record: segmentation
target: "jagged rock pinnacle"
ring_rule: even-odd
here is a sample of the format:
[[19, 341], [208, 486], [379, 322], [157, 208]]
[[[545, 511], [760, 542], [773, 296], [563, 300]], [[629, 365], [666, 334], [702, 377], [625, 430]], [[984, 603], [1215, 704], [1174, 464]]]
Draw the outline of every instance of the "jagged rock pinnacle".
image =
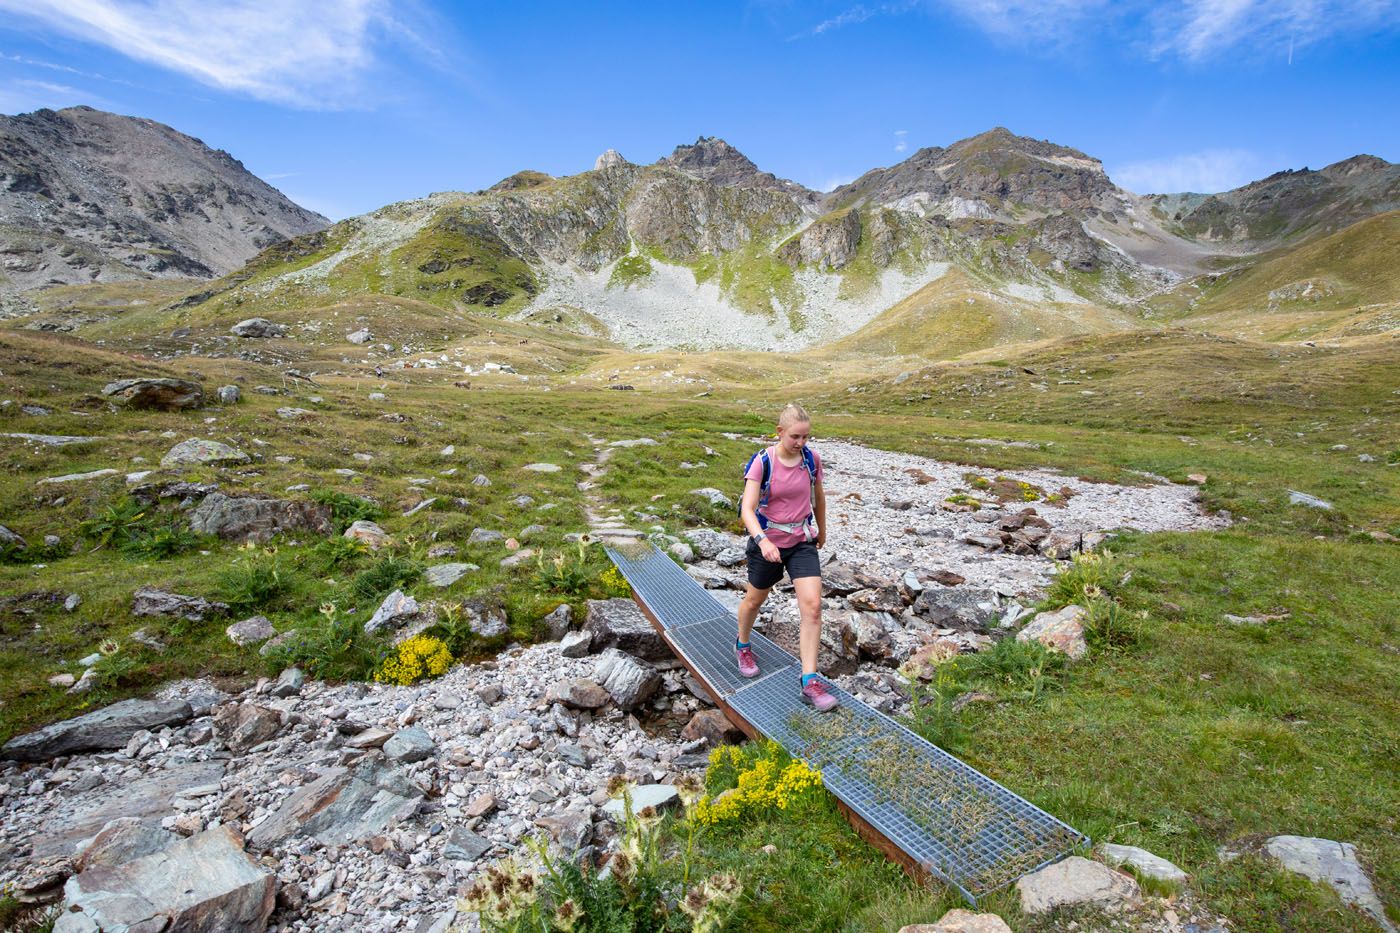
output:
[[627, 160], [615, 149], [610, 148], [600, 155], [595, 161], [594, 170], [603, 170], [612, 167], [627, 164]]

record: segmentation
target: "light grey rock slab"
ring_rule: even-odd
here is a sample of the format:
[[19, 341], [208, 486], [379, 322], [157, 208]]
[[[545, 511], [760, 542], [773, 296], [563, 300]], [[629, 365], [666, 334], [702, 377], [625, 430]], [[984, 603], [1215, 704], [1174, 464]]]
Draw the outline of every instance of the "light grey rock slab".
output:
[[168, 725], [177, 725], [187, 721], [194, 715], [190, 704], [182, 700], [155, 700], [129, 699], [83, 715], [53, 724], [37, 731], [13, 738], [0, 749], [0, 757], [29, 762], [45, 761], [59, 755], [71, 755], [83, 752], [123, 748], [134, 733], [142, 729], [153, 730]]
[[1139, 895], [1138, 885], [1133, 879], [1101, 863], [1078, 856], [1069, 857], [1021, 878], [1015, 885], [1019, 893], [1022, 910], [1028, 914], [1042, 914], [1061, 906], [1092, 905], [1103, 907], [1116, 907], [1130, 902]]
[[1359, 861], [1353, 844], [1319, 838], [1280, 834], [1265, 841], [1263, 850], [1278, 861], [1285, 869], [1302, 875], [1318, 883], [1326, 883], [1335, 890], [1343, 902], [1360, 909], [1371, 916], [1388, 933], [1396, 928], [1386, 917], [1384, 907]]
[[1112, 844], [1104, 844], [1099, 848], [1106, 861], [1116, 865], [1129, 865], [1141, 875], [1163, 881], [1178, 884], [1184, 883], [1188, 878], [1187, 873], [1168, 860], [1138, 847]]
[[453, 562], [433, 566], [428, 568], [424, 571], [424, 580], [430, 585], [441, 588], [449, 587], [468, 573], [481, 569], [476, 564], [461, 562]]
[[265, 849], [293, 836], [311, 836], [326, 845], [342, 845], [380, 833], [393, 821], [405, 819], [415, 811], [424, 792], [391, 766], [379, 761], [363, 761], [352, 769], [334, 768], [298, 790], [248, 835], [249, 847]]
[[383, 746], [384, 753], [390, 759], [410, 763], [421, 761], [433, 755], [436, 749], [436, 743], [424, 729], [415, 726], [398, 730]]

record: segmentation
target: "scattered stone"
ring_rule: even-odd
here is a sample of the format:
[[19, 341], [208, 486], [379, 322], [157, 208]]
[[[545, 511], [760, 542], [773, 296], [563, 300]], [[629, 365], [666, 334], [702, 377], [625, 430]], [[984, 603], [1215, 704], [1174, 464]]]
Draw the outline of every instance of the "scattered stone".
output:
[[255, 317], [237, 323], [230, 328], [230, 332], [237, 336], [245, 338], [261, 338], [282, 337], [287, 335], [289, 329], [284, 325], [275, 323], [265, 318]]
[[687, 741], [702, 741], [706, 747], [716, 747], [723, 744], [736, 744], [744, 741], [745, 735], [719, 709], [708, 709], [695, 713], [682, 731], [681, 738]]
[[555, 473], [561, 470], [559, 466], [554, 464], [541, 462], [528, 464], [522, 467], [522, 470], [540, 473]]
[[215, 464], [248, 463], [251, 459], [248, 454], [231, 446], [212, 440], [197, 438], [191, 438], [175, 445], [161, 459], [161, 466], [165, 468], [210, 463]]
[[150, 587], [142, 587], [133, 594], [132, 614], [136, 616], [176, 616], [192, 621], [201, 621], [207, 616], [224, 614], [230, 609], [226, 603], [211, 601], [198, 597], [171, 593]]
[[274, 908], [277, 877], [242, 850], [242, 840], [230, 826], [219, 826], [175, 842], [157, 852], [116, 867], [96, 867], [72, 877], [64, 887], [65, 905], [53, 928], [56, 933], [76, 933], [101, 930], [155, 931], [160, 930], [262, 930]]
[[990, 913], [978, 913], [962, 908], [955, 908], [947, 913], [935, 923], [906, 925], [900, 929], [898, 933], [1012, 933], [1011, 929], [1000, 916]]
[[1264, 841], [1264, 851], [1277, 860], [1285, 869], [1302, 875], [1318, 883], [1325, 883], [1334, 888], [1343, 902], [1358, 908], [1371, 916], [1382, 929], [1393, 933], [1395, 929], [1386, 916], [1384, 906], [1374, 890], [1370, 879], [1358, 861], [1355, 845], [1325, 839], [1281, 834]]
[[315, 413], [310, 410], [298, 407], [285, 406], [277, 408], [276, 411], [277, 416], [285, 420], [300, 420]]
[[949, 587], [940, 586], [924, 589], [918, 596], [913, 605], [914, 613], [938, 628], [951, 628], [961, 631], [985, 631], [1000, 615], [1000, 606], [997, 594], [991, 590], [967, 586]]
[[535, 550], [528, 548], [522, 548], [514, 553], [506, 556], [500, 560], [499, 565], [503, 568], [510, 568], [522, 565], [529, 561], [535, 556]]
[[305, 682], [305, 675], [298, 667], [291, 667], [282, 671], [270, 691], [273, 696], [281, 698], [286, 698], [300, 694]]
[[77, 482], [83, 482], [117, 475], [120, 471], [108, 468], [94, 471], [44, 478], [37, 481], [36, 485], [40, 486], [51, 485], [58, 485]]
[[150, 633], [144, 628], [140, 628], [131, 633], [128, 637], [134, 642], [158, 653], [164, 653], [167, 647], [162, 641]]
[[452, 830], [449, 835], [447, 843], [444, 849], [444, 856], [450, 859], [465, 861], [475, 861], [479, 859], [492, 849], [493, 845], [490, 841], [468, 830], [459, 827]]
[[472, 599], [462, 602], [461, 607], [468, 622], [469, 630], [482, 639], [489, 640], [501, 638], [510, 634], [509, 621], [505, 611], [501, 606], [489, 603], [481, 599]]
[[1138, 885], [1133, 879], [1102, 864], [1079, 856], [1070, 856], [1060, 861], [1020, 879], [1015, 886], [1020, 895], [1021, 909], [1028, 914], [1042, 914], [1061, 906], [1089, 904], [1105, 907], [1122, 906], [1139, 895]]
[[190, 517], [190, 529], [196, 533], [216, 535], [224, 540], [243, 542], [264, 542], [279, 534], [290, 532], [303, 532], [320, 535], [328, 535], [334, 532], [330, 507], [310, 501], [290, 501], [267, 497], [242, 496], [232, 497], [219, 492], [212, 492], [201, 501]]
[[435, 503], [439, 501], [439, 497], [428, 497], [419, 502], [411, 508], [402, 513], [404, 518], [411, 517], [429, 508]]
[[343, 536], [363, 543], [372, 550], [378, 550], [392, 542], [389, 536], [376, 522], [361, 519], [354, 522], [344, 531]]
[[[631, 791], [631, 798], [634, 813], [639, 813], [646, 808], [650, 808], [659, 813], [667, 809], [676, 807], [680, 805], [679, 791], [673, 786], [664, 784], [645, 784], [634, 787]], [[602, 807], [604, 813], [619, 822], [624, 816], [624, 803], [621, 798], [611, 800]]]
[[139, 378], [122, 380], [108, 384], [101, 390], [102, 394], [118, 404], [129, 408], [174, 411], [197, 407], [204, 403], [204, 391], [198, 383], [185, 380], [170, 378]]
[[673, 656], [668, 646], [632, 600], [619, 598], [605, 600], [591, 600], [587, 602], [586, 616], [583, 628], [592, 635], [591, 646], [595, 653], [610, 648], [616, 648], [625, 653], [647, 660], [658, 661], [668, 660]]
[[370, 342], [373, 338], [371, 333], [368, 329], [362, 328], [346, 335], [346, 339], [353, 344], [358, 345], [362, 345]]
[[965, 577], [950, 570], [940, 569], [933, 572], [927, 575], [927, 580], [948, 587], [963, 585], [966, 581]]
[[407, 818], [416, 810], [424, 794], [420, 788], [382, 761], [365, 760], [352, 769], [331, 768], [314, 781], [302, 787], [248, 835], [248, 843], [253, 848], [266, 849], [292, 836], [311, 836], [326, 846], [343, 845], [381, 833], [390, 822]]
[[50, 447], [56, 447], [88, 443], [106, 439], [99, 436], [68, 436], [46, 435], [18, 432], [10, 432], [6, 433], [0, 433], [0, 437], [11, 438]]
[[633, 710], [650, 700], [661, 685], [661, 676], [655, 671], [643, 666], [634, 658], [614, 648], [609, 648], [599, 657], [595, 672], [595, 676], [620, 709]]
[[96, 836], [79, 852], [74, 864], [77, 871], [81, 872], [97, 868], [114, 867], [160, 851], [177, 841], [178, 837], [150, 822], [131, 817], [121, 817], [108, 822]]
[[480, 569], [478, 565], [467, 563], [448, 563], [429, 567], [424, 573], [424, 578], [426, 582], [433, 586], [442, 588], [450, 586], [466, 574]]
[[1189, 877], [1185, 872], [1169, 861], [1146, 850], [1137, 847], [1112, 844], [1103, 844], [1100, 849], [1105, 860], [1114, 865], [1130, 865], [1139, 875], [1174, 884], [1184, 884]]
[[566, 633], [560, 640], [560, 654], [566, 658], [579, 658], [586, 657], [591, 651], [592, 633], [582, 630], [574, 630]]
[[1208, 480], [1207, 474], [1201, 473], [1190, 473], [1186, 478], [1189, 483], [1196, 485], [1204, 485]]
[[220, 403], [226, 405], [230, 405], [237, 404], [241, 399], [241, 391], [239, 387], [235, 385], [226, 385], [221, 387], [217, 391], [217, 397]]
[[1318, 497], [1302, 492], [1294, 490], [1288, 490], [1290, 504], [1303, 505], [1309, 507], [1325, 510], [1330, 510], [1333, 508], [1332, 504]]
[[498, 531], [478, 527], [473, 529], [469, 536], [467, 541], [468, 545], [485, 544], [500, 542], [505, 541], [505, 535]]
[[282, 717], [279, 711], [250, 702], [226, 704], [217, 710], [213, 719], [214, 734], [233, 755], [241, 755], [276, 736], [282, 728]]
[[477, 818], [487, 816], [497, 808], [498, 801], [493, 793], [487, 792], [472, 800], [464, 809], [463, 814], [469, 818]]
[[6, 526], [0, 524], [0, 545], [11, 548], [24, 549], [28, 547], [27, 542], [23, 537], [14, 532]]
[[385, 628], [397, 629], [417, 620], [421, 610], [416, 599], [400, 590], [393, 590], [382, 602], [370, 619], [365, 623], [364, 631], [371, 634]]
[[721, 491], [712, 487], [702, 487], [690, 491], [691, 494], [700, 496], [706, 499], [714, 506], [720, 507], [731, 510], [735, 507], [731, 499]]
[[689, 540], [696, 553], [703, 559], [713, 559], [722, 551], [730, 549], [738, 549], [742, 551], [743, 544], [741, 539], [729, 534], [709, 529], [695, 529], [684, 532], [684, 536]]
[[436, 749], [435, 743], [426, 731], [419, 727], [410, 727], [398, 730], [382, 747], [387, 758], [407, 763], [422, 761], [432, 755]]
[[50, 676], [47, 681], [50, 686], [61, 688], [67, 688], [73, 686], [75, 679], [74, 675], [67, 673], [59, 673]]
[[393, 736], [393, 732], [387, 729], [379, 727], [371, 727], [356, 734], [345, 742], [345, 747], [360, 750], [375, 748], [380, 748]]
[[261, 643], [273, 637], [277, 634], [271, 622], [264, 616], [256, 615], [226, 627], [226, 633], [229, 639], [235, 644], [242, 647]]
[[0, 749], [0, 757], [27, 762], [45, 761], [60, 755], [71, 755], [83, 752], [124, 748], [135, 731], [185, 723], [194, 715], [189, 702], [129, 699], [94, 711], [78, 717], [58, 722], [37, 731], [13, 738]]
[[562, 603], [540, 620], [550, 640], [560, 640], [569, 632], [572, 624], [572, 606], [567, 603]]
[[556, 682], [549, 687], [545, 697], [546, 702], [556, 702], [573, 709], [596, 709], [605, 705], [611, 697], [606, 689], [594, 681], [581, 678], [567, 678]]
[[593, 826], [590, 813], [579, 810], [567, 810], [536, 818], [535, 825], [544, 828], [565, 853], [571, 855], [577, 852], [587, 845], [593, 836]]
[[72, 613], [82, 604], [82, 597], [76, 593], [71, 593], [64, 599], [63, 607], [66, 612]]
[[1085, 610], [1078, 605], [1069, 605], [1053, 612], [1041, 612], [1015, 636], [1020, 641], [1037, 641], [1049, 648], [1061, 651], [1073, 659], [1080, 659], [1088, 652], [1087, 644], [1085, 640], [1083, 622]]

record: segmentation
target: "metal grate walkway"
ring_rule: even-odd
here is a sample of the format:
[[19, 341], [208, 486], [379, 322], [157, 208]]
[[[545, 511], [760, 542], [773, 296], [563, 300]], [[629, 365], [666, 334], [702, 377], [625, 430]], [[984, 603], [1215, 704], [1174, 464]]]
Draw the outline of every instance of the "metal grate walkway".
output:
[[796, 658], [757, 632], [752, 640], [762, 674], [752, 681], [738, 677], [731, 645], [738, 620], [678, 565], [648, 542], [621, 550], [610, 547], [606, 550], [674, 651], [705, 684], [726, 711], [822, 773], [824, 786], [861, 820], [905, 855], [905, 861], [956, 887], [972, 903], [1088, 843], [1088, 838], [832, 684], [841, 706], [823, 715], [799, 701], [800, 666]]

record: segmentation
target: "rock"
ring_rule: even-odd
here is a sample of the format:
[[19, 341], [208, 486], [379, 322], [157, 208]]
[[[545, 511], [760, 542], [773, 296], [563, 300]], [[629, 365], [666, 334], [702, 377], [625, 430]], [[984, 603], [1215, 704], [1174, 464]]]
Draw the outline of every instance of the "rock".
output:
[[687, 742], [700, 741], [707, 747], [716, 747], [723, 744], [736, 744], [744, 741], [745, 735], [718, 708], [698, 711], [690, 720], [682, 731], [681, 738]]
[[362, 345], [370, 342], [373, 338], [371, 333], [368, 329], [362, 328], [346, 335], [346, 340], [356, 345]]
[[73, 613], [82, 603], [82, 597], [76, 593], [71, 593], [64, 599], [63, 607], [66, 612]]
[[1085, 609], [1076, 605], [1070, 605], [1053, 612], [1041, 612], [1016, 635], [1017, 640], [1025, 642], [1033, 640], [1066, 654], [1072, 659], [1082, 658], [1087, 652], [1083, 623]]
[[461, 610], [465, 613], [470, 631], [482, 639], [489, 640], [502, 638], [510, 634], [509, 620], [505, 611], [501, 606], [478, 598], [466, 600], [461, 604]]
[[560, 472], [561, 467], [554, 463], [533, 463], [525, 465], [520, 469], [527, 471], [541, 473], [553, 473]]
[[407, 763], [411, 763], [421, 761], [433, 755], [436, 749], [436, 744], [426, 731], [419, 727], [410, 727], [398, 730], [382, 747], [387, 758]]
[[615, 598], [607, 600], [588, 600], [583, 629], [591, 634], [591, 647], [594, 652], [600, 652], [608, 648], [616, 648], [625, 653], [647, 660], [669, 660], [673, 655], [664, 641], [632, 600]]
[[594, 681], [582, 678], [567, 678], [552, 683], [546, 693], [545, 700], [549, 703], [556, 702], [573, 709], [596, 709], [605, 705], [611, 697], [606, 689]]
[[833, 561], [822, 567], [822, 584], [824, 596], [845, 596], [867, 588], [867, 581], [858, 578], [854, 569], [845, 564], [838, 561]]
[[271, 638], [277, 634], [271, 622], [264, 616], [256, 615], [226, 627], [226, 634], [231, 641], [241, 647], [261, 643]]
[[71, 755], [83, 752], [123, 748], [134, 733], [141, 729], [152, 730], [165, 726], [182, 724], [192, 718], [193, 711], [189, 703], [182, 700], [158, 701], [132, 699], [122, 701], [75, 718], [56, 723], [31, 733], [13, 738], [0, 749], [0, 757], [21, 761], [36, 762], [45, 761], [60, 755]]
[[692, 547], [684, 542], [676, 541], [667, 546], [667, 552], [683, 563], [687, 564], [692, 563], [697, 559]]
[[1313, 495], [1289, 489], [1289, 503], [1325, 510], [1330, 510], [1333, 508], [1332, 504]]
[[74, 675], [67, 673], [59, 673], [51, 676], [46, 680], [50, 686], [61, 688], [67, 688], [73, 686], [75, 679]]
[[282, 671], [270, 691], [273, 696], [280, 698], [286, 698], [300, 694], [305, 682], [305, 675], [299, 668], [291, 667]]
[[1012, 933], [1011, 929], [1000, 916], [990, 913], [977, 913], [959, 907], [949, 911], [935, 923], [907, 925], [900, 929], [898, 933]]
[[719, 552], [714, 559], [721, 567], [730, 568], [746, 562], [746, 553], [743, 548], [735, 547], [733, 548], [727, 548]]
[[606, 150], [595, 159], [594, 171], [604, 171], [615, 167], [624, 166], [629, 164], [625, 158], [619, 151], [613, 148], [610, 148]]
[[952, 628], [961, 631], [984, 631], [996, 621], [1000, 614], [1000, 606], [997, 594], [991, 590], [962, 586], [954, 588], [940, 586], [925, 589], [916, 599], [913, 606], [915, 614], [924, 619], [937, 628]]
[[563, 657], [570, 658], [580, 658], [585, 657], [591, 652], [592, 633], [580, 630], [567, 632], [560, 640], [560, 652]]
[[1281, 835], [1265, 840], [1264, 851], [1277, 860], [1285, 869], [1302, 875], [1318, 883], [1325, 883], [1334, 888], [1343, 902], [1358, 908], [1371, 916], [1382, 929], [1393, 932], [1395, 928], [1386, 917], [1384, 906], [1374, 890], [1370, 879], [1358, 861], [1355, 845], [1319, 838]]
[[237, 385], [226, 385], [221, 387], [217, 391], [217, 397], [220, 403], [226, 405], [230, 405], [237, 404], [241, 399], [241, 391]]
[[167, 647], [162, 641], [149, 632], [144, 627], [132, 632], [128, 637], [131, 641], [150, 649], [158, 653], [164, 653]]
[[591, 841], [593, 834], [593, 826], [590, 814], [579, 810], [567, 810], [537, 818], [534, 824], [545, 829], [566, 854], [571, 855], [579, 851]]
[[467, 563], [456, 562], [431, 566], [424, 571], [424, 580], [430, 585], [441, 588], [448, 587], [468, 573], [480, 569], [478, 565]]
[[487, 792], [473, 799], [463, 810], [464, 815], [470, 818], [477, 818], [487, 816], [497, 808], [497, 798], [493, 793]]
[[74, 864], [78, 872], [96, 868], [114, 867], [160, 851], [177, 841], [178, 837], [153, 823], [133, 817], [122, 817], [108, 822], [97, 835], [79, 852]]
[[634, 658], [614, 648], [609, 648], [599, 657], [594, 675], [620, 709], [633, 710], [650, 700], [661, 685], [661, 676], [655, 671], [643, 666]]
[[43, 478], [36, 482], [37, 486], [56, 485], [100, 479], [119, 474], [117, 470], [108, 468], [94, 471]]
[[572, 606], [567, 603], [561, 603], [540, 621], [550, 640], [559, 640], [569, 633], [572, 623]]
[[892, 655], [892, 642], [884, 620], [889, 617], [883, 613], [863, 612], [852, 612], [845, 616], [856, 638], [857, 650], [862, 658], [878, 662], [888, 660]]
[[521, 565], [527, 562], [535, 556], [534, 550], [529, 548], [523, 548], [500, 560], [499, 565], [503, 568], [509, 568]]
[[65, 905], [53, 928], [56, 933], [99, 930], [162, 931], [263, 930], [274, 907], [277, 877], [244, 852], [241, 837], [229, 826], [220, 826], [177, 841], [162, 850], [116, 867], [98, 867], [72, 877], [64, 887]]
[[192, 621], [201, 621], [207, 616], [225, 614], [229, 608], [227, 604], [207, 600], [197, 597], [171, 593], [149, 587], [144, 587], [137, 590], [133, 596], [132, 614], [136, 616], [176, 616]]
[[247, 338], [265, 338], [286, 336], [288, 330], [285, 325], [275, 323], [265, 318], [256, 317], [241, 321], [231, 327], [230, 332], [236, 336]]
[[[646, 784], [632, 788], [631, 795], [634, 814], [648, 808], [660, 812], [680, 805], [679, 793], [674, 786], [663, 784]], [[622, 798], [611, 800], [602, 807], [604, 813], [619, 822], [624, 816], [624, 803]]]
[[1178, 867], [1169, 861], [1139, 847], [1110, 844], [1103, 844], [1099, 850], [1107, 862], [1114, 865], [1126, 864], [1134, 868], [1138, 875], [1176, 884], [1184, 884], [1189, 876]]
[[385, 598], [369, 620], [365, 623], [364, 631], [371, 634], [385, 628], [398, 629], [418, 619], [420, 612], [419, 604], [415, 598], [407, 595], [401, 590], [394, 590]]
[[45, 435], [19, 432], [0, 433], [0, 437], [6, 437], [50, 447], [58, 447], [70, 445], [90, 443], [106, 439], [99, 436], [79, 436]]
[[939, 569], [927, 575], [927, 580], [947, 587], [958, 586], [966, 582], [965, 577], [950, 570], [944, 569]]
[[345, 747], [360, 750], [372, 748], [380, 748], [395, 734], [387, 729], [379, 727], [371, 727], [356, 734], [345, 742]]
[[468, 538], [467, 543], [470, 545], [495, 543], [505, 541], [505, 536], [501, 532], [478, 527], [473, 529]]
[[731, 499], [720, 490], [710, 487], [704, 487], [690, 490], [690, 494], [700, 496], [708, 500], [711, 505], [730, 510], [734, 510], [734, 505]]
[[722, 551], [729, 549], [737, 549], [742, 551], [743, 545], [742, 539], [732, 535], [710, 529], [695, 529], [684, 532], [684, 536], [689, 540], [697, 554], [703, 559], [713, 559]]
[[311, 836], [326, 846], [342, 845], [378, 834], [392, 821], [406, 819], [415, 812], [423, 795], [422, 790], [387, 764], [373, 760], [364, 760], [353, 768], [331, 768], [316, 780], [300, 788], [249, 834], [248, 841], [252, 848], [266, 849], [292, 836]]
[[354, 522], [343, 532], [343, 537], [352, 539], [361, 542], [373, 550], [377, 550], [389, 544], [391, 540], [387, 533], [375, 522], [361, 519]]
[[[855, 673], [859, 663], [859, 653], [857, 637], [847, 618], [837, 614], [825, 618], [821, 633], [821, 639], [818, 654], [818, 670], [827, 677], [836, 677]], [[796, 607], [775, 612], [774, 617], [763, 630], [764, 634], [779, 646], [795, 656], [799, 655], [800, 633], [800, 622]]]
[[451, 859], [465, 861], [476, 861], [490, 851], [493, 845], [490, 841], [465, 829], [459, 827], [454, 829], [450, 832], [444, 851], [444, 857]]
[[278, 407], [276, 411], [277, 416], [285, 420], [300, 420], [307, 416], [314, 414], [311, 410], [297, 407]]
[[167, 468], [210, 463], [215, 464], [246, 463], [252, 459], [246, 453], [231, 446], [212, 440], [197, 438], [191, 438], [175, 445], [161, 459], [161, 466]]
[[958, 655], [960, 651], [958, 646], [944, 638], [925, 645], [914, 651], [900, 667], [900, 673], [912, 680], [916, 679], [927, 682], [933, 680], [937, 673], [937, 669], [940, 664]]
[[1052, 532], [1043, 539], [1039, 546], [1040, 553], [1051, 558], [1061, 560], [1069, 560], [1076, 552], [1084, 551], [1083, 536], [1077, 533], [1065, 532]]
[[282, 728], [282, 717], [280, 712], [251, 702], [225, 704], [217, 710], [213, 719], [214, 734], [233, 755], [241, 755], [276, 736]]
[[1139, 892], [1138, 885], [1133, 879], [1102, 864], [1079, 856], [1070, 856], [1060, 861], [1020, 879], [1015, 886], [1020, 896], [1021, 909], [1028, 914], [1042, 914], [1061, 906], [1089, 904], [1105, 907], [1120, 906], [1137, 897]]
[[898, 614], [903, 611], [905, 603], [897, 587], [892, 585], [858, 590], [847, 596], [847, 604], [854, 609], [870, 612], [883, 612]]
[[1208, 480], [1208, 476], [1203, 473], [1190, 473], [1186, 478], [1189, 483], [1196, 485], [1204, 485]]
[[0, 545], [8, 548], [23, 549], [28, 547], [27, 542], [24, 538], [13, 531], [4, 525], [0, 525]]
[[327, 536], [334, 532], [331, 507], [310, 501], [292, 501], [273, 498], [248, 496], [232, 497], [219, 492], [211, 492], [196, 508], [190, 518], [190, 528], [194, 533], [215, 535], [224, 540], [241, 542], [264, 542], [278, 534], [289, 532], [303, 532]]
[[100, 393], [119, 405], [135, 409], [150, 409], [173, 411], [197, 407], [204, 403], [204, 391], [198, 383], [185, 380], [170, 378], [139, 378], [122, 380], [107, 384]]

